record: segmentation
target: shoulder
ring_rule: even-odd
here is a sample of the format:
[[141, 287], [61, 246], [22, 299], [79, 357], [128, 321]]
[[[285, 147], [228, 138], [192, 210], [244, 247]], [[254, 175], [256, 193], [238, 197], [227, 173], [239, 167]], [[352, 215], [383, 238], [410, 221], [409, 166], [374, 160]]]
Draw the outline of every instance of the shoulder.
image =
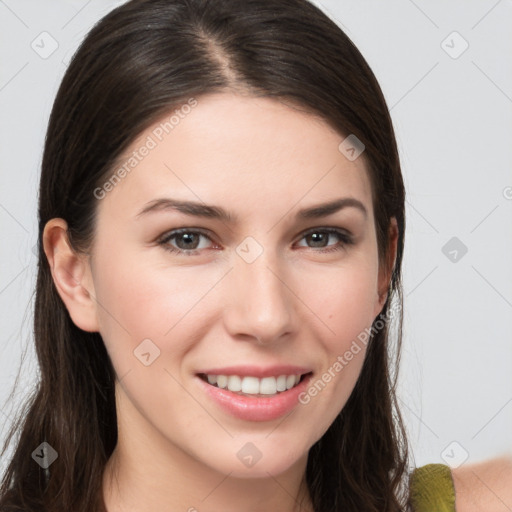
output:
[[448, 466], [441, 464], [429, 464], [415, 469], [412, 474], [410, 480], [410, 489], [411, 503], [415, 512], [455, 512], [455, 493], [454, 484], [451, 471]]
[[490, 512], [509, 512], [512, 508], [512, 457], [508, 456], [484, 461], [473, 464], [466, 464], [457, 469], [452, 470], [457, 502], [457, 512], [475, 512], [483, 510]]

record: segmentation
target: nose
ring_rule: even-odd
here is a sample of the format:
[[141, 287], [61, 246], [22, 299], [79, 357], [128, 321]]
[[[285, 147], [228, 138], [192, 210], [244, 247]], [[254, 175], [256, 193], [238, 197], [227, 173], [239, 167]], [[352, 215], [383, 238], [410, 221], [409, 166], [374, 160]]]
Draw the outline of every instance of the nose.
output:
[[277, 265], [274, 258], [266, 257], [269, 251], [265, 251], [254, 262], [248, 263], [237, 256], [228, 281], [229, 299], [224, 314], [225, 325], [229, 333], [236, 339], [251, 340], [265, 345], [275, 343], [283, 340], [293, 332], [294, 327], [292, 323], [296, 317], [294, 313], [295, 304], [292, 284], [289, 282], [291, 278]]

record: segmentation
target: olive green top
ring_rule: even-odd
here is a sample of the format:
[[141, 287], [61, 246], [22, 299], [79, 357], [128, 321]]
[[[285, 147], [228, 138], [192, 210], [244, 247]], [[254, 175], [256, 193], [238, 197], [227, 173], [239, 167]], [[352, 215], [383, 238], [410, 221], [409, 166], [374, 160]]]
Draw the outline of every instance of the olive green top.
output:
[[455, 512], [455, 491], [450, 467], [442, 464], [428, 464], [414, 470], [411, 477], [410, 484], [410, 490], [411, 502], [415, 512]]

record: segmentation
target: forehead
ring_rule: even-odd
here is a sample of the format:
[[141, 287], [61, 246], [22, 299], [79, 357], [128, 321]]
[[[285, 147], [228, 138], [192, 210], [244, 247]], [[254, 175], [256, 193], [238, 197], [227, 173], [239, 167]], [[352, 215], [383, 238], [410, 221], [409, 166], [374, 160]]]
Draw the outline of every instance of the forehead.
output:
[[237, 205], [239, 209], [269, 209], [277, 204], [282, 215], [284, 203], [290, 208], [296, 205], [302, 206], [346, 195], [361, 199], [372, 215], [371, 189], [363, 155], [351, 162], [339, 148], [345, 136], [332, 129], [328, 123], [317, 117], [274, 99], [239, 95], [228, 93], [218, 93], [199, 97], [169, 111], [138, 136], [118, 160], [113, 172], [124, 169], [123, 176], [108, 194], [108, 202], [137, 206], [144, 202], [168, 195], [182, 199]]

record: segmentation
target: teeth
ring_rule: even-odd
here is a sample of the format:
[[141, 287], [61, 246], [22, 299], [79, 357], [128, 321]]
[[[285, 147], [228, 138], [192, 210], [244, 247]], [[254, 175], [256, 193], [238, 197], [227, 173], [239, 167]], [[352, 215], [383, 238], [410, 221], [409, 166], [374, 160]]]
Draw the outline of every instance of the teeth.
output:
[[276, 378], [274, 377], [266, 377], [261, 379], [260, 384], [260, 393], [262, 394], [271, 395], [276, 393], [277, 391], [277, 387]]
[[231, 391], [237, 392], [242, 390], [242, 381], [240, 377], [235, 375], [233, 376], [229, 376], [228, 379], [228, 383], [227, 388]]
[[226, 388], [228, 384], [228, 380], [227, 376], [223, 375], [219, 375], [218, 377], [217, 375], [217, 386], [220, 388]]
[[251, 376], [241, 377], [237, 375], [207, 375], [208, 384], [215, 385], [220, 388], [227, 389], [233, 392], [241, 392], [245, 394], [252, 394], [256, 395], [260, 394], [267, 395], [271, 395], [291, 389], [299, 383], [301, 376], [300, 374], [297, 375], [281, 375], [277, 377], [265, 377], [261, 379]]
[[276, 383], [277, 391], [281, 392], [286, 390], [287, 389], [286, 384], [287, 379], [286, 375], [281, 375], [276, 379]]
[[242, 387], [241, 389], [243, 393], [252, 394], [257, 394], [259, 393], [260, 383], [258, 378], [254, 377], [244, 377], [242, 380]]

